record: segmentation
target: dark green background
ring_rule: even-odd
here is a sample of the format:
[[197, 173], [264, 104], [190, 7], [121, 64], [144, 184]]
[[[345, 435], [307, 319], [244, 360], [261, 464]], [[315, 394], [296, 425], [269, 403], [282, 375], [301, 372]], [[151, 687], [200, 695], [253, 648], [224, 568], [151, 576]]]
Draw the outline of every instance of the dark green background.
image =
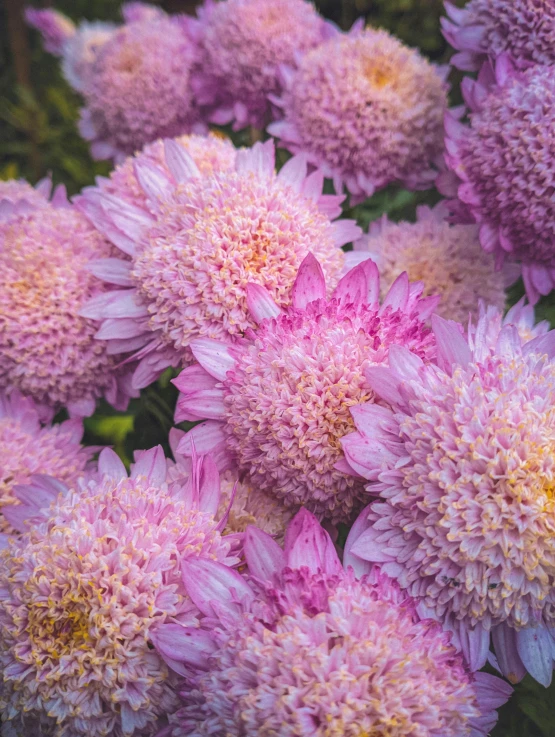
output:
[[[57, 60], [43, 52], [38, 34], [28, 30], [21, 20], [23, 0], [0, 0], [0, 178], [25, 177], [33, 183], [50, 171], [55, 182], [65, 182], [71, 195], [93, 181], [96, 174], [105, 174], [111, 169], [107, 162], [92, 162], [86, 144], [80, 139], [76, 129], [79, 100], [62, 78]], [[370, 23], [387, 29], [437, 62], [447, 62], [450, 53], [439, 31], [442, 3], [438, 0], [320, 0], [316, 3], [322, 13], [347, 29], [357, 16], [364, 15]], [[144, 391], [126, 413], [115, 413], [104, 405], [87, 423], [87, 441], [113, 444], [128, 462], [134, 449], [148, 447], [166, 440], [170, 428], [176, 395], [166, 373], [160, 382]], [[499, 723], [492, 735], [496, 737], [555, 737], [555, 687], [545, 690], [528, 678], [518, 686], [510, 703], [501, 710]], [[386, 211], [392, 219], [414, 219], [415, 205], [422, 201], [434, 202], [437, 197], [434, 193], [411, 193], [392, 186], [352, 212], [364, 226]], [[121, 3], [110, 0], [59, 0], [54, 6], [75, 20], [83, 19], [118, 20]], [[156, 3], [168, 11], [193, 12], [196, 3], [183, 0]], [[552, 318], [553, 308], [550, 300], [544, 300], [538, 311], [541, 317]], [[458, 76], [454, 73], [452, 99], [458, 103]], [[34, 1], [29, 4], [45, 8], [51, 3]], [[512, 299], [521, 295], [521, 287], [516, 286]]]

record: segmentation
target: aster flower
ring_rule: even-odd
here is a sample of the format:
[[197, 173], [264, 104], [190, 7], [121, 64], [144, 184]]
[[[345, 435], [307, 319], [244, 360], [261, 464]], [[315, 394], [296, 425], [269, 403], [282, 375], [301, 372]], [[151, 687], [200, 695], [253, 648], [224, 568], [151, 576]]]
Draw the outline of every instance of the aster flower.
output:
[[520, 262], [527, 295], [532, 303], [551, 291], [555, 283], [555, 207], [553, 201], [553, 176], [551, 164], [555, 151], [552, 134], [555, 117], [555, 84], [552, 67], [538, 66], [517, 72], [505, 55], [496, 61], [495, 76], [489, 64], [484, 66], [477, 81], [465, 78], [462, 87], [469, 110], [469, 125], [464, 125], [450, 115], [446, 116], [446, 148], [445, 161], [449, 170], [438, 178], [438, 188], [445, 194], [456, 198], [451, 204], [459, 221], [478, 223], [481, 244], [485, 251], [494, 253], [498, 264], [503, 264], [506, 259]]
[[384, 405], [368, 404], [352, 409], [357, 431], [342, 440], [348, 464], [368, 482], [367, 491], [379, 497], [363, 513], [346, 547], [351, 555], [378, 565], [417, 601], [419, 614], [437, 619], [452, 635], [474, 669], [484, 666], [491, 641], [502, 673], [516, 683], [527, 671], [544, 686], [550, 683], [554, 651], [552, 635], [555, 607], [555, 509], [553, 504], [555, 416], [555, 333], [551, 330], [525, 343], [516, 326], [487, 310], [466, 340], [456, 324], [433, 315], [432, 322], [437, 342], [438, 365], [425, 364], [414, 353], [401, 346], [391, 348], [389, 367], [372, 367], [366, 370], [367, 381]]
[[198, 364], [184, 370], [173, 383], [180, 389], [175, 421], [208, 419], [189, 432], [180, 443], [179, 451], [189, 455], [195, 446], [214, 453], [222, 469], [235, 466], [256, 489], [280, 498], [286, 506], [297, 508], [302, 505], [333, 522], [346, 522], [367, 498], [363, 483], [342, 466], [341, 438], [355, 429], [349, 409], [374, 397], [363, 375], [367, 366], [386, 363], [391, 345], [409, 346], [426, 360], [434, 356], [434, 342], [424, 322], [436, 305], [436, 297], [421, 299], [422, 284], [410, 284], [405, 273], [394, 283], [380, 306], [378, 270], [369, 259], [347, 273], [327, 300], [324, 273], [311, 254], [304, 261], [291, 291], [291, 306], [282, 311], [263, 287], [250, 284], [247, 297], [253, 318], [259, 323], [257, 331], [249, 330], [243, 340], [231, 345], [203, 337], [190, 345]]
[[104, 285], [85, 269], [91, 259], [110, 256], [112, 247], [66, 199], [64, 190], [59, 189], [52, 202], [0, 222], [0, 387], [14, 387], [39, 402], [54, 408], [67, 407], [71, 415], [92, 415], [97, 397], [105, 396], [115, 407], [124, 408], [132, 391], [127, 385], [127, 372], [116, 369], [115, 359], [109, 355], [106, 342], [96, 341], [97, 324], [77, 314], [87, 300], [104, 292]]
[[214, 514], [220, 502], [216, 471], [208, 459], [196, 461], [193, 475], [187, 482], [166, 484], [166, 461], [160, 447], [142, 453], [128, 477], [123, 464], [111, 450], [104, 450], [99, 457], [99, 477], [61, 493], [50, 507], [46, 521], [34, 526], [0, 554], [0, 663], [3, 674], [0, 697], [3, 720], [17, 737], [40, 733], [62, 737], [144, 737], [156, 734], [159, 719], [178, 707], [174, 678], [150, 644], [151, 630], [165, 621], [195, 624], [196, 610], [182, 583], [180, 565], [185, 557], [201, 555], [229, 566], [238, 563], [233, 540], [221, 536]]
[[[12, 180], [0, 181], [0, 223], [18, 215], [25, 214], [35, 209], [42, 207], [46, 205], [50, 196], [52, 187], [50, 178], [45, 178], [34, 187], [24, 180]], [[61, 189], [59, 196], [62, 196], [63, 192]]]
[[133, 153], [147, 143], [161, 137], [178, 135], [202, 128], [190, 85], [190, 73], [195, 60], [196, 48], [192, 26], [180, 18], [171, 18], [164, 14], [159, 13], [119, 27], [97, 50], [82, 91], [86, 104], [82, 112], [80, 131], [84, 138], [92, 142], [91, 151], [96, 158], [122, 158]]
[[25, 11], [25, 17], [28, 24], [40, 32], [43, 39], [44, 47], [46, 51], [58, 56], [62, 55], [64, 46], [67, 40], [71, 38], [76, 32], [75, 24], [63, 14], [57, 11], [50, 9], [41, 10], [33, 8], [27, 8]]
[[442, 19], [442, 28], [444, 37], [458, 52], [451, 59], [451, 63], [459, 69], [469, 71], [478, 70], [487, 57], [496, 58], [507, 52], [519, 65], [540, 64], [551, 65], [555, 63], [555, 7], [551, 1], [535, 0], [471, 0], [461, 9], [448, 2], [444, 2], [448, 17]]
[[417, 208], [417, 223], [404, 222], [392, 223], [385, 214], [381, 220], [371, 224], [369, 234], [354, 244], [355, 250], [368, 254], [377, 264], [380, 272], [382, 291], [387, 290], [403, 270], [408, 273], [409, 279], [423, 281], [426, 294], [437, 294], [441, 297], [436, 313], [464, 324], [468, 323], [469, 315], [476, 318], [479, 308], [479, 301], [483, 300], [500, 309], [504, 308], [506, 299], [505, 288], [518, 278], [519, 269], [514, 265], [508, 266], [502, 271], [495, 271], [493, 257], [481, 249], [476, 225], [449, 225], [446, 219], [447, 209], [441, 204], [432, 210], [425, 206]]
[[[147, 195], [136, 175], [136, 167], [145, 162], [163, 170], [166, 175], [171, 177], [171, 172], [166, 162], [165, 145], [164, 141], [160, 139], [147, 145], [133, 156], [127, 158], [110, 173], [109, 178], [97, 177], [96, 182], [97, 187], [83, 189], [83, 194], [90, 193], [92, 199], [94, 199], [97, 188], [103, 193], [117, 197], [134, 206], [156, 212], [156, 208], [152, 209]], [[220, 171], [234, 170], [237, 151], [230, 140], [216, 133], [209, 133], [208, 135], [190, 134], [178, 137], [173, 140], [189, 154], [202, 176], [211, 176]], [[84, 198], [83, 205], [84, 213], [88, 212], [87, 208], [88, 198]]]
[[181, 711], [170, 716], [170, 728], [164, 733], [173, 737], [201, 737], [218, 734], [234, 737], [256, 737], [264, 733], [285, 737], [377, 735], [435, 737], [485, 736], [496, 721], [495, 709], [506, 701], [512, 689], [500, 679], [484, 673], [470, 674], [447, 636], [435, 622], [418, 618], [412, 602], [388, 578], [377, 571], [357, 581], [352, 569], [344, 571], [329, 537], [305, 509], [291, 522], [283, 551], [270, 537], [253, 527], [246, 532], [245, 551], [251, 577], [245, 578], [215, 561], [189, 559], [182, 566], [186, 589], [204, 616], [199, 629], [171, 624], [160, 625], [153, 638], [161, 655], [179, 663], [179, 671], [184, 677]]
[[265, 128], [270, 112], [269, 94], [277, 94], [281, 90], [279, 64], [293, 65], [298, 55], [319, 45], [330, 32], [328, 25], [318, 14], [311, 3], [304, 0], [275, 0], [270, 3], [265, 0], [227, 0], [217, 3], [208, 1], [198, 12], [201, 25], [199, 70], [195, 73], [194, 84], [199, 103], [209, 108], [211, 121], [220, 124], [234, 122], [234, 129], [238, 130], [250, 124], [258, 128]]
[[[244, 533], [248, 526], [254, 525], [270, 535], [277, 541], [283, 541], [286, 528], [295, 512], [284, 505], [281, 500], [269, 493], [263, 492], [255, 485], [237, 479], [237, 474], [229, 470], [221, 474], [221, 487], [220, 504], [217, 516], [226, 519], [224, 534]], [[173, 427], [169, 434], [169, 443], [176, 462], [168, 461], [168, 478], [175, 479], [186, 477], [190, 474], [191, 458], [183, 455], [178, 450], [179, 444], [186, 432]]]
[[284, 118], [267, 127], [293, 153], [305, 152], [312, 163], [322, 168], [326, 176], [334, 179], [336, 191], [341, 192], [344, 184], [357, 201], [372, 195], [375, 190], [397, 181], [410, 188], [424, 188], [431, 185], [435, 177], [431, 164], [441, 155], [443, 148], [443, 114], [446, 108], [446, 69], [435, 68], [417, 52], [407, 47], [384, 31], [357, 28], [346, 35], [338, 35], [304, 56], [295, 72], [284, 70], [286, 89], [281, 99], [273, 99], [282, 109]]
[[16, 486], [29, 483], [32, 474], [47, 474], [69, 484], [75, 483], [77, 479], [83, 476], [91, 456], [95, 449], [82, 447], [80, 443], [83, 433], [83, 424], [75, 418], [54, 426], [45, 421], [49, 414], [45, 408], [37, 406], [32, 399], [24, 397], [15, 390], [9, 394], [0, 391], [0, 457], [2, 461], [0, 467], [0, 532], [5, 533], [10, 532], [12, 514], [17, 514], [20, 507]]
[[246, 283], [265, 284], [278, 304], [288, 300], [290, 288], [302, 259], [312, 250], [319, 258], [331, 283], [335, 283], [349, 259], [339, 247], [359, 237], [361, 231], [352, 220], [331, 221], [341, 213], [339, 204], [343, 197], [322, 196], [323, 176], [317, 171], [308, 176], [306, 161], [301, 157], [291, 159], [276, 176], [274, 169], [274, 147], [271, 141], [237, 153], [234, 169], [203, 177], [191, 156], [173, 140], [164, 142], [166, 164], [164, 168], [140, 156], [134, 163], [135, 174], [149, 204], [148, 208], [138, 207], [101, 191], [87, 192], [78, 204], [98, 229], [131, 258], [131, 262], [115, 261], [102, 273], [106, 282], [129, 285], [129, 289], [109, 292], [91, 301], [80, 314], [104, 321], [97, 337], [111, 341], [111, 352], [139, 351], [134, 356], [140, 361], [132, 382], [137, 389], [149, 384], [168, 366], [187, 365], [193, 358], [188, 344], [199, 336], [229, 340], [254, 324], [247, 310]]

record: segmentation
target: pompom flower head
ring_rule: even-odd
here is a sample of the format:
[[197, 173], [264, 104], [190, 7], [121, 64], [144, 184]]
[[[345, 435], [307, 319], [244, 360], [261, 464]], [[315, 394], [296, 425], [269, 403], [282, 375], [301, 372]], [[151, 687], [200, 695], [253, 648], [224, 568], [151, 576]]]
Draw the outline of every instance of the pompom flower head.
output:
[[494, 253], [499, 266], [507, 259], [522, 263], [522, 274], [528, 297], [533, 303], [553, 289], [555, 272], [555, 204], [553, 198], [553, 173], [551, 165], [555, 151], [552, 133], [555, 122], [555, 84], [552, 67], [536, 66], [517, 72], [505, 55], [496, 60], [495, 73], [489, 63], [482, 68], [478, 80], [464, 79], [462, 88], [469, 110], [469, 125], [464, 125], [448, 114], [446, 118], [446, 163], [450, 171], [440, 174], [437, 185], [444, 194], [456, 197], [452, 204], [459, 221], [479, 223], [481, 244], [485, 251]]
[[187, 365], [192, 359], [189, 343], [200, 336], [229, 340], [254, 324], [248, 313], [246, 291], [248, 281], [267, 285], [273, 299], [280, 304], [287, 300], [300, 262], [311, 250], [318, 256], [329, 279], [335, 284], [348, 259], [340, 247], [362, 234], [353, 220], [331, 221], [340, 214], [341, 197], [322, 196], [323, 176], [317, 171], [308, 176], [304, 157], [291, 159], [276, 176], [274, 168], [274, 147], [271, 141], [237, 153], [234, 169], [203, 176], [191, 156], [175, 141], [164, 142], [165, 168], [140, 155], [134, 163], [136, 177], [149, 203], [144, 209], [101, 191], [87, 192], [78, 204], [101, 232], [130, 257], [132, 261], [114, 261], [104, 272], [105, 281], [130, 287], [93, 299], [81, 314], [104, 321], [97, 337], [112, 341], [113, 351], [135, 351], [140, 362], [132, 382], [139, 388], [152, 382], [166, 366]]
[[11, 531], [12, 514], [17, 514], [20, 507], [16, 486], [29, 483], [32, 474], [46, 474], [68, 484], [74, 484], [84, 473], [91, 456], [95, 449], [82, 447], [80, 443], [83, 433], [83, 426], [81, 421], [74, 419], [53, 426], [43, 420], [49, 413], [15, 390], [9, 394], [0, 391], [0, 532], [6, 533]]
[[112, 249], [111, 244], [93, 228], [84, 216], [68, 203], [63, 190], [58, 189], [52, 201], [36, 208], [26, 208], [25, 213], [0, 221], [0, 387], [15, 387], [39, 402], [54, 408], [67, 407], [71, 415], [92, 415], [96, 399], [104, 395], [115, 407], [124, 408], [132, 389], [127, 387], [126, 373], [116, 369], [115, 359], [109, 355], [106, 343], [94, 339], [98, 328], [93, 321], [82, 317], [77, 313], [88, 299], [103, 292], [105, 286], [86, 270], [90, 259], [109, 257]]
[[448, 17], [442, 19], [442, 30], [446, 39], [458, 52], [451, 59], [451, 63], [459, 69], [469, 71], [478, 70], [487, 57], [496, 58], [507, 52], [519, 65], [540, 64], [551, 65], [555, 63], [555, 6], [551, 0], [471, 0], [461, 9], [449, 2], [444, 2]]
[[229, 737], [257, 737], [262, 734], [278, 734], [282, 737], [386, 735], [393, 737], [483, 737], [496, 722], [495, 709], [506, 701], [512, 689], [500, 679], [485, 673], [470, 674], [447, 636], [435, 622], [418, 618], [412, 602], [387, 577], [376, 571], [357, 580], [352, 569], [344, 571], [329, 537], [305, 509], [290, 523], [283, 551], [269, 536], [252, 527], [246, 532], [245, 553], [251, 577], [245, 578], [219, 563], [203, 559], [185, 561], [183, 568], [186, 589], [203, 614], [200, 629], [164, 623], [156, 632], [155, 644], [162, 656], [178, 662], [184, 678], [181, 710], [170, 717], [170, 737], [206, 737], [217, 734]]
[[[433, 315], [432, 322], [437, 341], [438, 365], [425, 364], [412, 351], [396, 346], [390, 350], [390, 367], [370, 367], [365, 376], [382, 403], [364, 405], [353, 411], [357, 431], [342, 440], [348, 463], [369, 482], [367, 490], [379, 498], [364, 511], [347, 546], [353, 555], [378, 565], [418, 601], [418, 613], [439, 620], [453, 635], [473, 668], [481, 668], [487, 659], [491, 638], [502, 673], [515, 683], [528, 670], [542, 685], [550, 684], [554, 651], [552, 633], [555, 622], [555, 509], [553, 500], [555, 424], [555, 332], [543, 331], [526, 343], [515, 325], [488, 309], [466, 339], [455, 324]], [[508, 319], [527, 320], [520, 304]]]
[[388, 289], [401, 272], [406, 271], [411, 280], [424, 282], [426, 294], [438, 294], [441, 298], [435, 313], [444, 317], [466, 324], [470, 315], [477, 318], [480, 299], [500, 309], [504, 309], [506, 298], [505, 287], [518, 278], [519, 267], [507, 268], [503, 271], [495, 271], [493, 257], [482, 250], [476, 225], [449, 225], [446, 219], [446, 209], [440, 205], [433, 209], [424, 206], [417, 208], [417, 221], [413, 223], [406, 222], [392, 223], [385, 214], [382, 219], [371, 224], [369, 234], [354, 244], [355, 251], [368, 252], [379, 267], [382, 291]]
[[179, 444], [181, 452], [190, 454], [194, 446], [214, 452], [222, 468], [236, 465], [252, 485], [283, 500], [284, 505], [296, 508], [303, 505], [334, 522], [346, 522], [367, 496], [362, 482], [343, 468], [340, 439], [355, 428], [349, 409], [374, 397], [363, 375], [367, 366], [386, 363], [391, 345], [409, 346], [426, 360], [434, 356], [434, 342], [424, 322], [437, 303], [437, 298], [420, 299], [422, 284], [410, 284], [405, 273], [394, 283], [380, 306], [379, 299], [379, 277], [375, 264], [368, 259], [344, 276], [328, 300], [324, 275], [316, 259], [311, 254], [305, 258], [292, 289], [291, 306], [281, 310], [262, 286], [249, 285], [248, 302], [259, 329], [247, 331], [245, 338], [230, 346], [204, 337], [193, 342], [190, 348], [200, 365], [187, 368], [173, 381], [181, 392], [176, 411], [176, 421], [208, 419], [188, 433]]
[[304, 56], [295, 73], [284, 70], [286, 89], [281, 99], [274, 101], [282, 108], [284, 119], [269, 125], [268, 130], [293, 152], [305, 152], [311, 162], [322, 168], [326, 176], [334, 179], [336, 191], [341, 192], [344, 186], [360, 201], [372, 195], [374, 191], [392, 182], [400, 182], [410, 188], [424, 188], [431, 185], [435, 177], [431, 164], [441, 155], [443, 148], [443, 116], [446, 106], [445, 70], [435, 68], [416, 51], [410, 49], [384, 31], [357, 28], [347, 35], [338, 35]]
[[158, 11], [154, 15], [140, 18], [119, 28], [97, 49], [81, 91], [87, 104], [82, 112], [80, 131], [84, 138], [92, 142], [91, 151], [96, 158], [115, 158], [119, 160], [160, 137], [175, 136], [202, 128], [190, 85], [190, 75], [196, 56], [196, 44], [192, 27], [181, 17], [172, 18]]
[[199, 103], [208, 107], [210, 121], [221, 124], [234, 123], [235, 130], [250, 125], [264, 129], [270, 114], [269, 95], [278, 93], [281, 89], [279, 64], [293, 65], [297, 56], [320, 44], [329, 32], [327, 24], [318, 14], [311, 3], [304, 0], [228, 0], [216, 3], [209, 1], [200, 9], [201, 37], [200, 67], [193, 80]]
[[[2, 717], [14, 735], [50, 734], [62, 737], [142, 737], [156, 734], [159, 719], [178, 707], [174, 678], [149, 642], [155, 627], [168, 620], [194, 625], [196, 609], [181, 581], [181, 561], [189, 556], [204, 556], [225, 565], [236, 565], [235, 542], [222, 536], [214, 516], [219, 504], [218, 474], [208, 459], [196, 459], [192, 476], [186, 481], [166, 483], [166, 461], [160, 447], [142, 453], [128, 477], [123, 464], [111, 450], [104, 450], [99, 457], [99, 477], [57, 496], [44, 519], [2, 552], [0, 562], [0, 661], [3, 677], [0, 694]], [[48, 479], [41, 484], [48, 493]]]

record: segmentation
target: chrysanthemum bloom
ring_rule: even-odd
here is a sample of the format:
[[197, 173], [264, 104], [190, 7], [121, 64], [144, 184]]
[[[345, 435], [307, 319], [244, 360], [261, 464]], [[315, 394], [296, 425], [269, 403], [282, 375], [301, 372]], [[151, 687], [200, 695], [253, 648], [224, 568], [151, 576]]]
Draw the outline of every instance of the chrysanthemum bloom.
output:
[[445, 217], [447, 211], [441, 205], [433, 209], [424, 206], [417, 209], [417, 223], [403, 222], [393, 223], [384, 215], [380, 221], [372, 223], [368, 234], [354, 244], [355, 251], [368, 252], [379, 268], [382, 291], [388, 289], [401, 272], [406, 271], [410, 280], [418, 280], [424, 282], [426, 294], [437, 294], [441, 297], [436, 313], [464, 324], [468, 323], [469, 315], [478, 316], [479, 300], [484, 300], [491, 305], [503, 310], [506, 300], [505, 287], [518, 278], [519, 267], [502, 271], [495, 271], [493, 256], [481, 250], [477, 225], [449, 225]]
[[166, 136], [172, 137], [202, 128], [190, 85], [190, 74], [196, 55], [196, 44], [193, 31], [182, 18], [173, 18], [160, 14], [153, 17], [130, 23], [116, 30], [97, 50], [82, 90], [86, 105], [82, 112], [80, 131], [84, 138], [92, 142], [91, 151], [96, 158], [122, 158], [133, 153], [145, 144]]
[[189, 153], [174, 141], [165, 141], [165, 168], [140, 157], [135, 162], [135, 175], [149, 202], [148, 208], [139, 208], [100, 191], [87, 193], [80, 204], [97, 228], [133, 259], [128, 264], [117, 260], [103, 274], [107, 282], [129, 285], [130, 289], [106, 294], [91, 302], [81, 314], [104, 321], [97, 337], [112, 341], [112, 350], [122, 352], [140, 349], [136, 355], [140, 362], [133, 380], [137, 388], [150, 384], [168, 365], [185, 365], [191, 361], [190, 341], [202, 336], [227, 340], [254, 325], [247, 308], [246, 290], [248, 281], [266, 285], [274, 300], [281, 305], [289, 299], [289, 292], [302, 259], [311, 251], [316, 254], [333, 285], [350, 259], [339, 247], [361, 236], [360, 228], [351, 220], [331, 221], [340, 214], [341, 197], [322, 195], [323, 177], [319, 171], [306, 177], [307, 165], [303, 157], [295, 157], [276, 175], [274, 169], [274, 149], [272, 141], [238, 152], [234, 169], [203, 177]]
[[555, 64], [555, 6], [551, 0], [472, 0], [463, 8], [459, 8], [448, 2], [444, 2], [448, 17], [442, 19], [443, 34], [448, 42], [459, 52], [451, 58], [451, 63], [459, 69], [470, 71], [477, 70], [488, 57], [495, 58], [506, 52], [520, 65], [539, 64]]
[[409, 346], [427, 361], [434, 355], [434, 340], [424, 322], [437, 303], [437, 297], [421, 299], [422, 284], [410, 284], [405, 273], [394, 283], [380, 306], [379, 299], [379, 277], [375, 264], [368, 259], [347, 274], [327, 300], [324, 274], [311, 254], [304, 260], [292, 289], [291, 306], [282, 311], [263, 287], [249, 284], [248, 298], [252, 316], [259, 324], [257, 331], [249, 330], [244, 339], [231, 346], [207, 338], [195, 340], [190, 347], [199, 364], [184, 370], [174, 382], [180, 390], [175, 421], [209, 419], [185, 435], [179, 447], [182, 453], [191, 453], [194, 447], [214, 453], [223, 468], [235, 465], [253, 487], [282, 499], [285, 505], [296, 508], [303, 505], [334, 522], [346, 522], [367, 497], [363, 482], [342, 468], [341, 438], [354, 429], [350, 408], [374, 398], [363, 374], [367, 366], [386, 363], [391, 345]]
[[47, 203], [51, 189], [51, 183], [49, 179], [41, 180], [36, 188], [24, 180], [12, 180], [0, 181], [0, 219], [19, 214], [18, 206], [25, 202], [24, 209], [28, 210], [43, 206]]
[[193, 79], [199, 103], [208, 107], [211, 121], [222, 125], [233, 121], [236, 130], [250, 124], [258, 128], [265, 128], [271, 111], [268, 95], [277, 93], [281, 90], [279, 64], [294, 65], [297, 55], [318, 46], [330, 32], [326, 22], [318, 14], [311, 3], [304, 0], [231, 0], [215, 3], [208, 0], [198, 13], [201, 22], [200, 43], [200, 67]]
[[75, 24], [68, 18], [60, 12], [50, 9], [41, 10], [33, 8], [27, 8], [25, 11], [25, 17], [28, 24], [40, 32], [43, 40], [45, 51], [61, 57], [66, 41], [75, 34], [76, 30]]
[[44, 422], [45, 416], [44, 409], [39, 407], [29, 398], [25, 398], [19, 392], [15, 391], [10, 394], [0, 393], [0, 531], [5, 533], [11, 531], [11, 525], [2, 513], [9, 506], [12, 512], [19, 508], [18, 499], [14, 492], [15, 486], [28, 483], [33, 474], [47, 474], [69, 484], [76, 482], [84, 473], [94, 448], [85, 448], [79, 444], [84, 431], [81, 420], [73, 419], [54, 426]]
[[438, 186], [443, 193], [457, 198], [452, 204], [459, 221], [479, 223], [481, 244], [485, 251], [494, 253], [499, 266], [507, 259], [520, 262], [527, 294], [532, 304], [553, 289], [555, 272], [555, 204], [553, 198], [554, 183], [551, 162], [555, 154], [555, 145], [552, 134], [555, 123], [555, 67], [536, 66], [517, 73], [505, 55], [496, 61], [495, 78], [489, 64], [484, 66], [477, 82], [467, 78], [461, 86], [470, 112], [470, 125], [464, 125], [448, 114], [446, 118], [446, 163], [450, 171], [439, 176]]
[[[227, 518], [223, 534], [244, 533], [248, 526], [253, 525], [261, 529], [279, 541], [283, 541], [286, 528], [295, 512], [290, 508], [286, 507], [280, 499], [270, 493], [265, 493], [252, 484], [244, 481], [239, 481], [236, 473], [229, 470], [221, 475], [221, 491], [218, 518]], [[191, 458], [183, 455], [177, 450], [179, 444], [186, 432], [173, 427], [169, 434], [169, 443], [176, 462], [168, 461], [168, 475], [172, 480], [187, 477], [190, 472]], [[217, 457], [213, 458], [217, 462]]]
[[182, 691], [183, 708], [171, 717], [167, 735], [174, 737], [206, 737], [217, 734], [229, 737], [256, 737], [266, 733], [282, 737], [386, 735], [393, 737], [481, 737], [487, 734], [498, 718], [494, 710], [506, 701], [512, 689], [502, 680], [486, 673], [470, 674], [446, 633], [434, 622], [418, 618], [412, 601], [378, 571], [357, 581], [352, 569], [344, 571], [329, 537], [305, 509], [293, 521], [287, 533], [284, 551], [266, 534], [252, 527], [246, 532], [245, 551], [251, 577], [247, 579], [219, 563], [203, 559], [186, 561], [182, 570], [187, 591], [204, 616], [200, 630], [175, 624], [163, 624], [154, 634], [154, 642], [162, 656], [178, 662], [185, 678]]
[[435, 177], [431, 165], [443, 152], [443, 115], [446, 108], [446, 69], [435, 68], [416, 51], [408, 48], [384, 31], [356, 29], [347, 35], [339, 35], [304, 56], [295, 72], [285, 74], [286, 89], [281, 100], [273, 100], [283, 108], [284, 119], [269, 126], [268, 130], [293, 152], [305, 152], [311, 162], [322, 168], [326, 176], [334, 179], [336, 191], [341, 192], [344, 185], [359, 200], [372, 195], [376, 189], [397, 181], [410, 188], [424, 188], [431, 185]]
[[[136, 166], [145, 161], [163, 170], [168, 177], [172, 175], [166, 162], [165, 143], [160, 139], [147, 145], [142, 150], [133, 156], [127, 158], [110, 173], [109, 178], [97, 177], [96, 182], [97, 187], [101, 192], [120, 198], [128, 203], [151, 211], [148, 195], [142, 187], [136, 175]], [[188, 134], [174, 139], [191, 157], [202, 176], [211, 176], [218, 172], [234, 170], [237, 151], [230, 140], [214, 133], [208, 135]], [[83, 189], [83, 194], [90, 193], [89, 197], [77, 200], [85, 213], [96, 203], [101, 206], [102, 201], [95, 197], [96, 187]], [[94, 219], [94, 214], [91, 210], [91, 219]]]
[[365, 376], [376, 395], [387, 405], [367, 404], [352, 410], [358, 431], [342, 439], [346, 457], [354, 470], [370, 482], [366, 489], [380, 498], [363, 512], [348, 548], [353, 555], [379, 565], [418, 601], [418, 613], [438, 620], [453, 633], [473, 669], [485, 664], [491, 639], [501, 670], [512, 682], [520, 679], [526, 671], [546, 686], [550, 682], [554, 651], [552, 629], [555, 623], [555, 507], [553, 497], [555, 474], [555, 331], [524, 342], [515, 326], [486, 311], [467, 340], [454, 323], [432, 316], [438, 351], [438, 366], [427, 364], [403, 346], [391, 348], [389, 367], [370, 367]]
[[79, 316], [79, 310], [88, 299], [105, 291], [105, 286], [86, 270], [90, 259], [110, 256], [113, 247], [90, 224], [84, 216], [68, 203], [62, 190], [51, 203], [0, 223], [0, 387], [14, 387], [39, 402], [55, 408], [66, 407], [72, 415], [92, 415], [97, 397], [105, 396], [114, 406], [124, 408], [131, 390], [127, 385], [126, 374], [116, 368], [116, 361], [108, 352], [106, 343], [94, 339], [98, 327], [93, 321]]
[[166, 484], [166, 461], [160, 447], [143, 453], [128, 477], [123, 464], [111, 450], [104, 450], [99, 457], [100, 478], [67, 490], [50, 508], [48, 519], [30, 530], [0, 554], [0, 661], [3, 677], [0, 694], [2, 717], [16, 737], [44, 734], [60, 737], [149, 737], [158, 731], [158, 720], [178, 706], [174, 677], [149, 643], [152, 630], [163, 621], [195, 622], [196, 609], [186, 592], [181, 577], [181, 561], [188, 556], [204, 556], [228, 566], [238, 563], [233, 541], [221, 535], [214, 515], [219, 505], [217, 475], [209, 464], [198, 461], [192, 478], [185, 484]]

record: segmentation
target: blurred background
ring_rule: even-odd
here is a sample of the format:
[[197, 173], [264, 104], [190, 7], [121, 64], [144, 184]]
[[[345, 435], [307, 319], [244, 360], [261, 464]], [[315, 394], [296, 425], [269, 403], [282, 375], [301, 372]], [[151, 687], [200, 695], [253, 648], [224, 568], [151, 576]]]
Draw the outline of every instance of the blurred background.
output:
[[[93, 162], [89, 155], [87, 144], [79, 137], [76, 126], [80, 101], [62, 77], [58, 60], [43, 51], [39, 34], [27, 28], [23, 20], [24, 0], [0, 0], [0, 179], [23, 177], [34, 183], [49, 172], [56, 183], [63, 182], [71, 195], [92, 182], [97, 174], [107, 174], [111, 168], [109, 162]], [[439, 20], [443, 12], [443, 0], [315, 0], [320, 12], [343, 28], [348, 29], [357, 17], [364, 16], [367, 22], [386, 29], [436, 62], [445, 64], [451, 53], [440, 32]], [[133, 448], [145, 448], [165, 440], [172, 424], [175, 393], [168, 376], [142, 393], [126, 413], [116, 413], [105, 405], [87, 423], [87, 442], [112, 444], [123, 458], [130, 458]], [[501, 712], [499, 722], [491, 737], [555, 737], [555, 687], [545, 690], [528, 678], [518, 686], [514, 697]], [[412, 193], [393, 187], [381, 192], [351, 214], [356, 216], [363, 226], [386, 211], [391, 219], [413, 219], [416, 204], [421, 201], [433, 202], [438, 197], [433, 193]], [[121, 2], [114, 0], [32, 0], [27, 4], [39, 7], [54, 6], [72, 19], [119, 20]], [[196, 0], [150, 0], [169, 12], [195, 13]], [[452, 101], [458, 103], [458, 77], [452, 74]], [[553, 309], [541, 305], [537, 313], [554, 321]], [[512, 301], [521, 293], [518, 286]], [[466, 0], [457, 0], [455, 4], [462, 6]]]

